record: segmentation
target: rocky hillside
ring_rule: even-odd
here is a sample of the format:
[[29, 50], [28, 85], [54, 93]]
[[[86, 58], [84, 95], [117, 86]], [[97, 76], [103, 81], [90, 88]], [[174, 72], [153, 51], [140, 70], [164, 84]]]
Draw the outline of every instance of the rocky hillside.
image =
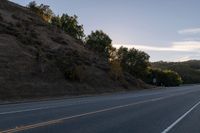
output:
[[16, 99], [27, 98], [44, 97], [68, 95], [73, 95], [108, 92], [124, 90], [130, 90], [138, 88], [146, 88], [147, 86], [141, 81], [136, 79], [128, 74], [124, 74], [123, 78], [118, 80], [112, 79], [109, 64], [102, 58], [85, 48], [82, 43], [74, 39], [55, 27], [51, 26], [46, 23], [39, 17], [28, 9], [26, 8], [5, 0], [1, 0], [0, 9], [0, 99]]

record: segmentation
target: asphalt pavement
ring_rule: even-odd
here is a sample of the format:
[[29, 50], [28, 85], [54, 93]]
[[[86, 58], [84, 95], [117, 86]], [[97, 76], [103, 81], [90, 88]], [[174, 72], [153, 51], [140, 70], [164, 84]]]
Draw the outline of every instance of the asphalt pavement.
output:
[[78, 98], [53, 100], [37, 102], [30, 102], [14, 104], [0, 105], [0, 133], [12, 133], [16, 132], [23, 133], [200, 133], [200, 85], [189, 85], [191, 86], [172, 87], [159, 89], [145, 90], [134, 92], [119, 93], [96, 96]]

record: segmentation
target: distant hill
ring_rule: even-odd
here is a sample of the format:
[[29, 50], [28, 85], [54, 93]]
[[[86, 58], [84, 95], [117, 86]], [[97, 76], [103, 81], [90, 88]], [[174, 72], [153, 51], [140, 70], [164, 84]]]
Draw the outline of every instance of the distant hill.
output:
[[129, 74], [125, 73], [123, 75], [123, 79], [117, 81], [110, 76], [110, 66], [106, 60], [95, 53], [84, 47], [82, 43], [63, 32], [62, 30], [52, 26], [45, 22], [37, 15], [27, 8], [5, 0], [1, 0], [0, 9], [0, 99], [7, 99], [44, 97], [68, 95], [75, 95], [95, 93], [100, 93], [124, 90], [128, 90], [142, 88], [146, 88], [147, 86], [144, 82], [135, 78]]
[[184, 84], [187, 84], [200, 83], [200, 60], [189, 60], [191, 61], [181, 62], [162, 62], [164, 61], [156, 62], [152, 63], [152, 65], [154, 68], [169, 69], [170, 69], [179, 73], [181, 76], [184, 82]]

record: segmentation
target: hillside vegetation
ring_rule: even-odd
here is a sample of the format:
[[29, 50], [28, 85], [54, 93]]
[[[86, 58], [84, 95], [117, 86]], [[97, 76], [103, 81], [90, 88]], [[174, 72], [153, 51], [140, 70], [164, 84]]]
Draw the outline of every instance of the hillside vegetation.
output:
[[5, 0], [1, 0], [0, 9], [0, 99], [18, 99], [27, 98], [50, 97], [69, 95], [77, 95], [101, 93], [119, 91], [125, 91], [137, 89], [143, 89], [152, 87], [150, 84], [161, 86], [177, 86], [181, 84], [182, 80], [180, 76], [177, 72], [170, 70], [153, 69], [149, 60], [150, 56], [144, 52], [133, 48], [129, 49], [125, 47], [121, 47], [117, 49], [112, 46], [112, 40], [106, 33], [101, 30], [92, 31], [90, 35], [85, 35], [83, 25], [79, 24], [77, 15], [71, 16], [64, 12], [61, 16], [55, 15], [48, 5], [40, 4], [39, 6], [35, 1], [31, 2], [25, 7], [16, 4]]
[[152, 63], [152, 65], [154, 68], [169, 69], [175, 71], [180, 74], [180, 75], [182, 78], [184, 84], [191, 84], [200, 83], [200, 61], [198, 60], [189, 60], [191, 61], [181, 62], [156, 62]]
[[141, 80], [137, 79], [132, 75], [127, 72], [122, 70], [119, 62], [115, 58], [111, 59], [111, 41], [106, 34], [101, 31], [94, 32], [84, 40], [83, 27], [77, 21], [77, 16], [69, 16], [65, 14], [61, 17], [51, 16], [52, 13], [48, 6], [44, 5], [36, 6], [34, 2], [27, 8], [5, 0], [1, 0], [0, 9], [0, 100], [11, 99], [33, 98], [44, 97], [53, 97], [57, 96], [102, 93], [108, 92], [129, 90], [149, 88], [150, 86], [146, 84]]

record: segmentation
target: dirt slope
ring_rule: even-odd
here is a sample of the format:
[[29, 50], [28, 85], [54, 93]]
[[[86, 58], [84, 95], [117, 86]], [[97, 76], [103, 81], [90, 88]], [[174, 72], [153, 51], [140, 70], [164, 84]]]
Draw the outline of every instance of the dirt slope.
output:
[[139, 88], [145, 88], [148, 86], [126, 73], [123, 80], [113, 80], [110, 75], [110, 67], [106, 61], [91, 51], [87, 50], [80, 42], [67, 35], [60, 30], [45, 23], [35, 14], [26, 8], [5, 0], [1, 0], [0, 5], [0, 99], [10, 99], [40, 97], [84, 94], [109, 92], [121, 90], [129, 90]]

